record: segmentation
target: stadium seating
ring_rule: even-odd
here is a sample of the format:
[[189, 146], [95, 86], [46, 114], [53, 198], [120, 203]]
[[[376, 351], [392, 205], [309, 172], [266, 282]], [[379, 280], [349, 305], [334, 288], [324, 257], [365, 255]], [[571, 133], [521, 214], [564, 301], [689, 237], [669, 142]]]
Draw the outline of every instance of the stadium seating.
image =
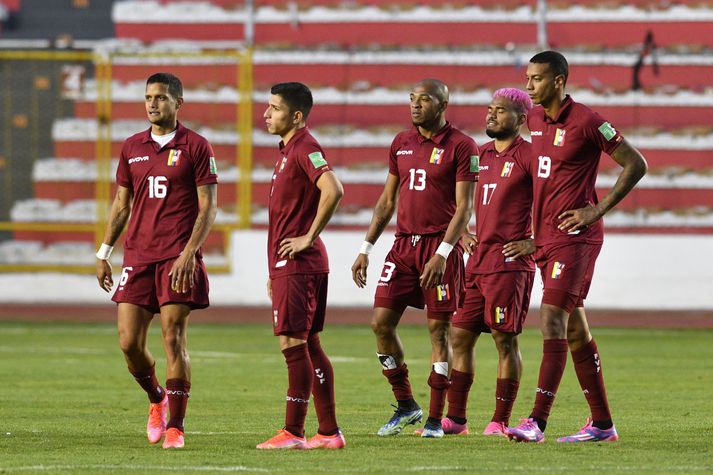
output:
[[[473, 7], [468, 2], [388, 0], [297, 0], [267, 0], [256, 9], [253, 108], [253, 221], [258, 228], [267, 222], [267, 198], [277, 139], [264, 132], [262, 116], [270, 85], [282, 80], [300, 80], [312, 86], [317, 104], [309, 121], [348, 190], [331, 225], [335, 227], [350, 228], [366, 226], [386, 175], [387, 150], [394, 133], [408, 125], [406, 94], [411, 83], [422, 77], [440, 77], [452, 87], [449, 119], [484, 143], [483, 120], [491, 92], [499, 86], [523, 87], [525, 63], [536, 48], [535, 1], [486, 0]], [[696, 1], [665, 3], [610, 1], [604, 6], [594, 0], [550, 2], [548, 37], [553, 47], [565, 49], [572, 68], [568, 89], [576, 99], [595, 108], [642, 150], [652, 171], [604, 222], [608, 228], [620, 232], [709, 232], [713, 230], [713, 96], [709, 80], [713, 75], [713, 34], [713, 4]], [[94, 197], [96, 117], [94, 84], [89, 80], [82, 95], [74, 103], [75, 118], [57, 121], [53, 126], [54, 156], [35, 163], [34, 198], [16, 204], [12, 218], [17, 221], [64, 220], [92, 222], [96, 215]], [[174, 44], [170, 38], [189, 40], [192, 48], [218, 48], [243, 39], [241, 0], [196, 1], [117, 1], [113, 14], [117, 39], [155, 49]], [[207, 77], [204, 60], [164, 63], [184, 81], [186, 101], [180, 118], [210, 140], [218, 157], [221, 183], [232, 184], [238, 180], [236, 132], [227, 125], [235, 121], [237, 71], [235, 65], [213, 60]], [[142, 113], [143, 79], [157, 70], [155, 62], [117, 57], [112, 69], [112, 155], [117, 157], [123, 139], [147, 126]], [[632, 92], [632, 71], [647, 31], [653, 31], [659, 54], [647, 57], [639, 76], [642, 88]], [[39, 241], [48, 248], [58, 241], [92, 240], [85, 235], [66, 233], [49, 236], [25, 231], [15, 236], [29, 241], [28, 248], [35, 251]], [[235, 186], [219, 186], [219, 223], [235, 222]], [[612, 187], [619, 166], [604, 157], [597, 186], [600, 196]]]

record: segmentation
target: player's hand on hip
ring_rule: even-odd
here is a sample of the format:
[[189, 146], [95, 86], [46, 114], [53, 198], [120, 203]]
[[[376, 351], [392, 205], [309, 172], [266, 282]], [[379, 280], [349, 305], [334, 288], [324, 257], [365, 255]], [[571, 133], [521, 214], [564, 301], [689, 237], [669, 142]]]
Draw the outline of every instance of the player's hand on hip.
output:
[[293, 259], [295, 255], [313, 246], [313, 240], [306, 235], [293, 238], [286, 238], [281, 241], [279, 251], [279, 256], [283, 258], [286, 257]]
[[442, 284], [442, 280], [446, 269], [446, 259], [439, 254], [435, 254], [426, 264], [423, 272], [419, 279], [421, 287], [425, 289], [431, 288]]
[[169, 273], [171, 288], [174, 292], [183, 293], [188, 293], [191, 288], [192, 290], [194, 283], [194, 276], [196, 264], [195, 255], [191, 253], [184, 252], [175, 260]]
[[367, 268], [369, 264], [369, 258], [367, 254], [360, 253], [357, 257], [354, 263], [351, 268], [353, 281], [359, 288], [363, 288], [366, 286], [367, 276]]
[[110, 263], [106, 260], [101, 259], [97, 259], [96, 275], [100, 288], [107, 292], [110, 292], [113, 286], [112, 271]]
[[535, 245], [533, 239], [524, 239], [510, 242], [504, 245], [502, 251], [503, 255], [509, 258], [517, 259], [531, 255], [535, 252]]
[[462, 244], [464, 248], [469, 255], [472, 255], [477, 247], [478, 247], [479, 241], [476, 235], [466, 232], [465, 232], [461, 239]]
[[589, 225], [600, 219], [602, 215], [596, 206], [588, 205], [586, 207], [578, 209], [565, 211], [558, 216], [560, 223], [558, 227], [559, 230], [567, 232], [574, 232], [585, 228]]

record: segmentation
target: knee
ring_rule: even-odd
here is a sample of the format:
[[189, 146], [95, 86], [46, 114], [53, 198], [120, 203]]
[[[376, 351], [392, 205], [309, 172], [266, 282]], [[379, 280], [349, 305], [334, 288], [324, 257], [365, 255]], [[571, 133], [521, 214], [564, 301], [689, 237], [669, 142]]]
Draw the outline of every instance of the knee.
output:
[[126, 332], [119, 333], [119, 345], [122, 352], [126, 355], [135, 355], [142, 352], [143, 350], [142, 346], [138, 337], [137, 336]]
[[568, 328], [567, 333], [567, 338], [568, 346], [573, 350], [580, 348], [585, 345], [591, 340], [591, 336], [588, 329]]
[[395, 326], [376, 318], [371, 320], [371, 328], [374, 334], [379, 338], [385, 338], [390, 336], [394, 334], [395, 330]]
[[471, 351], [475, 343], [475, 338], [470, 338], [462, 332], [458, 331], [454, 331], [451, 336], [451, 345], [454, 353], [461, 354], [467, 353]]
[[508, 335], [498, 334], [492, 334], [495, 342], [496, 348], [501, 358], [518, 352], [518, 348], [517, 341], [516, 337]]

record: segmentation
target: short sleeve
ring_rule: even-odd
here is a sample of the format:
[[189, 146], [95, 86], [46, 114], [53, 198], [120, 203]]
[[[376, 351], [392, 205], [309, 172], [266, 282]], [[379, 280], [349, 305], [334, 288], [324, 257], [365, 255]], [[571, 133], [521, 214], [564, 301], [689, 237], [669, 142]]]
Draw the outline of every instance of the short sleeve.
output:
[[311, 144], [307, 146], [301, 147], [297, 155], [298, 164], [308, 177], [311, 182], [315, 183], [322, 174], [331, 170], [327, 161], [323, 150], [315, 144]]
[[127, 155], [126, 150], [126, 142], [122, 148], [120, 155], [116, 175], [116, 183], [120, 186], [130, 189], [133, 189], [131, 177], [129, 168]]
[[201, 139], [198, 144], [193, 158], [195, 181], [196, 186], [200, 186], [218, 183], [217, 169], [215, 155], [211, 146], [205, 139]]
[[456, 145], [455, 152], [455, 158], [457, 170], [456, 173], [456, 181], [478, 181], [479, 167], [479, 150], [475, 141], [469, 137], [465, 137], [460, 143]]
[[531, 143], [523, 140], [514, 154], [513, 157], [516, 166], [523, 170], [525, 174], [531, 177], [533, 176], [533, 160], [534, 160], [532, 147]]
[[598, 148], [609, 155], [612, 154], [623, 140], [623, 136], [607, 121], [593, 110], [587, 121], [585, 128], [585, 133], [587, 137], [595, 143]]

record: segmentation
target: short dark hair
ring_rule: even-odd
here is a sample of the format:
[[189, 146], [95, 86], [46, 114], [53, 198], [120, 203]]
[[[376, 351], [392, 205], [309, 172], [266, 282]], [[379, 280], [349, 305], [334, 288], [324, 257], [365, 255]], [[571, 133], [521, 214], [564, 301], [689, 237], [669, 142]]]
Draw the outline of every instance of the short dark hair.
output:
[[182, 84], [179, 78], [173, 74], [160, 72], [162, 73], [156, 73], [150, 76], [147, 80], [146, 85], [157, 83], [164, 84], [168, 86], [168, 92], [176, 98], [183, 98], [183, 89]]
[[568, 74], [568, 63], [564, 55], [556, 51], [548, 50], [550, 51], [544, 51], [536, 54], [530, 59], [530, 63], [541, 64], [548, 64], [550, 69], [554, 72], [555, 76], [562, 75], [564, 76], [566, 85]]
[[297, 82], [286, 82], [273, 85], [270, 91], [272, 95], [280, 95], [288, 106], [291, 114], [301, 110], [304, 120], [306, 120], [310, 112], [313, 105], [313, 98], [310, 89], [304, 84]]

